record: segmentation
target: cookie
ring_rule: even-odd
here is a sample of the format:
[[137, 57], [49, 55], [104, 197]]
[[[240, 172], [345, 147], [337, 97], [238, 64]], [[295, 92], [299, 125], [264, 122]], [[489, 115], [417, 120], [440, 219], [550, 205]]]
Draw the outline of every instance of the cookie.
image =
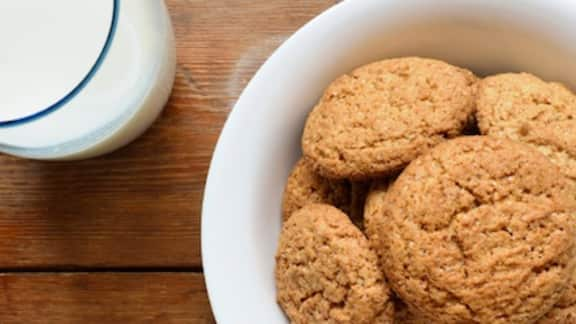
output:
[[332, 83], [309, 115], [303, 132], [302, 145], [304, 154], [321, 174], [330, 178], [366, 179], [388, 175], [399, 170], [424, 151], [448, 138], [459, 135], [473, 115], [477, 78], [471, 72], [437, 60], [413, 57], [384, 60], [363, 66], [339, 78]]
[[350, 212], [351, 201], [352, 195], [349, 181], [345, 180], [334, 180], [328, 179], [318, 174], [305, 159], [300, 159], [294, 167], [288, 179], [284, 192], [282, 209], [283, 219], [285, 220], [297, 210], [308, 204], [315, 203], [323, 203], [335, 206], [346, 213]]
[[285, 222], [281, 234], [276, 259], [276, 267], [275, 272], [278, 302], [292, 323], [393, 323], [393, 305], [390, 298], [390, 292], [377, 263], [377, 256], [369, 247], [367, 239], [350, 221], [348, 217], [335, 207], [322, 204], [308, 205], [297, 211]]
[[477, 117], [480, 130], [482, 134], [521, 141], [528, 144], [547, 156], [560, 167], [564, 174], [576, 181], [576, 95], [560, 84], [552, 82], [546, 82], [532, 75], [525, 73], [507, 73], [488, 77], [480, 82], [477, 100]]
[[559, 323], [564, 324], [576, 324], [576, 272], [574, 272], [571, 285], [569, 287], [566, 292], [556, 305], [542, 318], [536, 324], [555, 324]]
[[385, 195], [390, 185], [394, 181], [390, 178], [386, 179], [382, 179], [373, 181], [370, 188], [365, 202], [364, 215], [364, 230], [367, 237], [371, 240], [377, 240], [377, 233], [371, 230], [375, 228], [370, 224], [380, 211], [381, 206], [382, 207]]
[[370, 222], [368, 230], [377, 234], [373, 245], [381, 256], [381, 265], [392, 288], [407, 305], [411, 314], [435, 319], [441, 323], [533, 323], [550, 310], [560, 299], [567, 289], [575, 266], [576, 204], [573, 195], [574, 186], [548, 158], [522, 143], [484, 136], [474, 136], [455, 139], [441, 144], [412, 162], [391, 186]]

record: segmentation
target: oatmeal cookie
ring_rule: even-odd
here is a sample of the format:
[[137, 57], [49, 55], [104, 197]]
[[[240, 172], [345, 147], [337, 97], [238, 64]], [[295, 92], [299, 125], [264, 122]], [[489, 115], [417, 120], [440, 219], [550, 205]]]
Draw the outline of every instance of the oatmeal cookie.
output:
[[546, 82], [535, 76], [525, 73], [507, 73], [488, 77], [480, 82], [477, 100], [477, 116], [479, 128], [482, 134], [521, 141], [528, 144], [547, 156], [560, 167], [563, 173], [576, 182], [576, 95], [559, 83]]
[[393, 323], [393, 305], [390, 298], [390, 292], [377, 263], [377, 255], [370, 249], [367, 239], [350, 221], [348, 217], [335, 207], [322, 204], [308, 205], [297, 211], [284, 223], [277, 252], [275, 272], [278, 302], [292, 322], [298, 324], [321, 323]]
[[282, 209], [283, 219], [286, 220], [297, 210], [308, 204], [315, 203], [322, 203], [331, 205], [336, 207], [348, 214], [352, 203], [352, 194], [350, 182], [346, 180], [336, 180], [328, 179], [318, 174], [309, 164], [305, 159], [300, 159], [294, 167], [288, 179], [284, 192]]
[[384, 60], [363, 66], [335, 80], [327, 89], [319, 102], [308, 116], [302, 138], [302, 146], [304, 154], [321, 174], [330, 178], [364, 179], [385, 176], [399, 170], [424, 151], [448, 138], [454, 137], [460, 134], [473, 116], [477, 79], [471, 72], [434, 59], [409, 57]]
[[411, 313], [434, 319], [442, 323], [533, 323], [545, 314], [561, 299], [569, 285], [575, 266], [576, 205], [573, 185], [548, 158], [522, 143], [484, 136], [474, 136], [455, 139], [441, 144], [411, 163], [389, 189], [369, 223], [372, 231], [377, 233], [377, 241], [373, 244], [381, 258], [381, 265], [392, 288], [408, 306]]

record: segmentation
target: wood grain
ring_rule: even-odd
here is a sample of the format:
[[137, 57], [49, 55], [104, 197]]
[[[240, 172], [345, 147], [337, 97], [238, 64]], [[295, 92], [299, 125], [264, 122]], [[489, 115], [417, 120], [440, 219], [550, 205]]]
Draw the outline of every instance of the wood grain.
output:
[[168, 324], [172, 323], [199, 324], [214, 323], [207, 299], [202, 276], [198, 274], [159, 273], [155, 274], [129, 273], [111, 274], [104, 273], [88, 274], [32, 274], [0, 275], [0, 324], [44, 324], [51, 323], [66, 324], [70, 323], [97, 324], [124, 324], [129, 323]]
[[[227, 115], [242, 90], [255, 71], [275, 48], [302, 24], [337, 1], [321, 0], [275, 0], [271, 1], [231, 0], [167, 0], [175, 27], [179, 61], [174, 91], [162, 117], [141, 139], [116, 153], [93, 160], [69, 163], [45, 163], [0, 156], [0, 270], [18, 272], [0, 274], [0, 324], [41, 323], [151, 323], [214, 323], [201, 273], [180, 272], [188, 269], [201, 270], [200, 245], [200, 214], [203, 188], [213, 148]], [[129, 272], [89, 272], [95, 269], [121, 270]], [[142, 268], [173, 271], [169, 272], [139, 272]], [[58, 270], [89, 271], [72, 273], [52, 273]]]
[[[200, 214], [203, 188], [213, 148], [227, 115], [241, 91], [256, 69], [275, 48], [295, 30], [311, 18], [337, 1], [325, 0], [229, 0], [209, 1], [168, 0], [177, 39], [179, 65], [173, 94], [163, 116], [143, 137], [124, 149], [105, 157], [88, 161], [68, 163], [46, 163], [21, 160], [5, 156], [0, 156], [0, 269], [46, 269], [156, 267], [200, 267]], [[32, 277], [46, 287], [56, 285], [56, 277]], [[16, 277], [9, 277], [5, 282], [26, 285]], [[78, 277], [62, 277], [68, 284], [73, 284]]]

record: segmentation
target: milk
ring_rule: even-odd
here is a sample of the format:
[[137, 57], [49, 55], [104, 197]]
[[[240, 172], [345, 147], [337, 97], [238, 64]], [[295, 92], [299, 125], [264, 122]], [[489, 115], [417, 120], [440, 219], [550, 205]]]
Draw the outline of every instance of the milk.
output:
[[160, 0], [97, 0], [88, 1], [66, 0], [20, 0], [0, 2], [0, 39], [7, 50], [0, 51], [0, 151], [24, 157], [43, 159], [75, 159], [92, 157], [106, 153], [128, 143], [142, 133], [156, 118], [161, 111], [170, 93], [175, 71], [174, 38], [170, 21], [164, 2]]

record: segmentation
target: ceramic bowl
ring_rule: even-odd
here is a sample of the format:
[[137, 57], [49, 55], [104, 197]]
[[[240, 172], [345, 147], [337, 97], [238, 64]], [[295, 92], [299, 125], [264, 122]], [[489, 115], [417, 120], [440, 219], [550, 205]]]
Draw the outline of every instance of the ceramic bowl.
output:
[[207, 286], [212, 307], [217, 322], [222, 324], [257, 323], [275, 324], [288, 322], [275, 299], [274, 257], [281, 225], [281, 199], [284, 185], [291, 168], [300, 155], [300, 140], [305, 118], [328, 84], [338, 76], [360, 65], [385, 58], [415, 55], [436, 58], [471, 69], [479, 75], [511, 71], [528, 71], [549, 80], [561, 81], [574, 88], [576, 77], [576, 8], [570, 0], [527, 1], [455, 0], [348, 0], [340, 3], [318, 16], [290, 37], [263, 65], [243, 92], [227, 121], [216, 148], [208, 176], [202, 215], [202, 253]]

